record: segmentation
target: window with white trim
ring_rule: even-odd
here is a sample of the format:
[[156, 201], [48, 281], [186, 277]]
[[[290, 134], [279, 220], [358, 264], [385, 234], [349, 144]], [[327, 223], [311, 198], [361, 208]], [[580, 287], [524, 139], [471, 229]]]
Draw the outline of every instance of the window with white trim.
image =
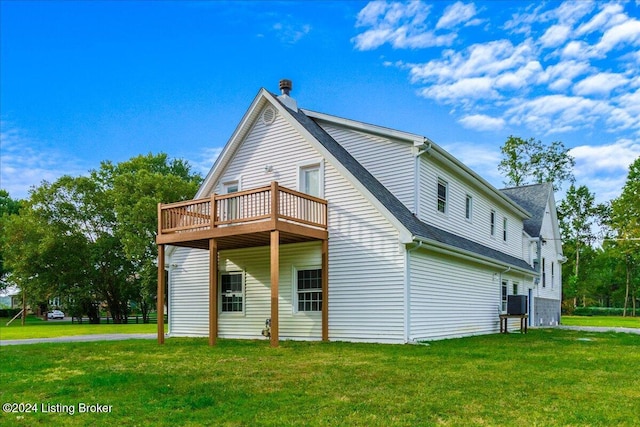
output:
[[[224, 199], [224, 203], [222, 211], [223, 215], [223, 220], [231, 220], [239, 218], [239, 206], [237, 198], [232, 198], [228, 199]], [[224, 189], [226, 194], [234, 193], [239, 191], [239, 180], [224, 183]]]
[[448, 186], [447, 182], [439, 178], [438, 177], [437, 190], [437, 210], [442, 213], [446, 213], [447, 207], [447, 186]]
[[502, 281], [501, 290], [501, 309], [502, 313], [507, 311], [508, 291], [508, 283], [507, 279]]
[[299, 269], [295, 270], [296, 282], [296, 289], [297, 311], [300, 312], [318, 312], [322, 310], [322, 269], [318, 268], [311, 268], [309, 269]]
[[546, 262], [544, 256], [541, 261], [542, 263], [542, 287], [545, 288], [546, 286]]
[[321, 183], [322, 181], [320, 164], [314, 164], [310, 165], [300, 166], [300, 171], [299, 182], [300, 186], [299, 190], [304, 193], [317, 197], [321, 197]]
[[552, 290], [554, 286], [555, 273], [555, 269], [554, 268], [555, 262], [552, 261], [551, 264], [551, 286]]
[[237, 312], [242, 313], [244, 310], [244, 276], [243, 272], [227, 272], [220, 275], [220, 285], [221, 299], [220, 304], [221, 308], [221, 312]]
[[473, 207], [472, 205], [473, 200], [472, 196], [467, 194], [466, 196], [465, 205], [465, 217], [468, 221], [472, 219], [472, 211]]
[[503, 217], [503, 241], [507, 242], [507, 230], [508, 224], [507, 217]]
[[495, 235], [495, 228], [496, 214], [494, 210], [491, 210], [490, 213], [490, 234], [493, 238]]

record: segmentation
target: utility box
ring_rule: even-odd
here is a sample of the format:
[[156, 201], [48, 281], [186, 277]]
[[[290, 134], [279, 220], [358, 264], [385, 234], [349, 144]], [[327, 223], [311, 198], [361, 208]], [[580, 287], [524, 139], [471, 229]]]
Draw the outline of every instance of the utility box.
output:
[[527, 295], [509, 295], [507, 303], [507, 314], [512, 315], [522, 315], [527, 314]]

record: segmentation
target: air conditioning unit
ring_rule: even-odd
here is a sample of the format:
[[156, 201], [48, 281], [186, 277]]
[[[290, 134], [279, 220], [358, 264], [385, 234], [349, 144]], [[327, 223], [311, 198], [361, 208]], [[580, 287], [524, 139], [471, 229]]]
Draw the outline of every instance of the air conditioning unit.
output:
[[509, 295], [507, 303], [507, 314], [512, 315], [522, 315], [527, 314], [527, 295]]

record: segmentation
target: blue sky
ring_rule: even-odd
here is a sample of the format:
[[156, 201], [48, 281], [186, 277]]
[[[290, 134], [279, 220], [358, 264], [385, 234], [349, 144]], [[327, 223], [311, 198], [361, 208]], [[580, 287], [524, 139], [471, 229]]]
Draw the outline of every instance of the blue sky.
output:
[[0, 112], [1, 116], [0, 185], [15, 198], [26, 198], [30, 187], [65, 174], [79, 175], [99, 166], [101, 160], [123, 161], [138, 154], [161, 151], [187, 160], [204, 176], [261, 86], [277, 93], [279, 78], [291, 78], [294, 84], [292, 94], [300, 107], [429, 136], [499, 188], [503, 180], [495, 169], [500, 159], [499, 148], [510, 134], [549, 142], [562, 140], [576, 159], [577, 184], [587, 184], [600, 202], [619, 196], [630, 164], [640, 153], [640, 0], [624, 2], [425, 2], [109, 2], [1, 1], [0, 6]]

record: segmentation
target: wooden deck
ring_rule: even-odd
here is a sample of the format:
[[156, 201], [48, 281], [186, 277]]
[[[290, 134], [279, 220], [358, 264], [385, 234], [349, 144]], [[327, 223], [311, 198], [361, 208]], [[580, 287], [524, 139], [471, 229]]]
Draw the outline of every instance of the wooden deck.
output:
[[209, 249], [209, 239], [217, 239], [218, 249], [226, 249], [257, 246], [266, 246], [270, 244], [270, 231], [279, 230], [281, 244], [327, 239], [327, 201], [280, 186], [275, 181], [268, 186], [222, 195], [215, 194], [208, 198], [158, 205], [158, 226], [157, 243], [205, 249]]

